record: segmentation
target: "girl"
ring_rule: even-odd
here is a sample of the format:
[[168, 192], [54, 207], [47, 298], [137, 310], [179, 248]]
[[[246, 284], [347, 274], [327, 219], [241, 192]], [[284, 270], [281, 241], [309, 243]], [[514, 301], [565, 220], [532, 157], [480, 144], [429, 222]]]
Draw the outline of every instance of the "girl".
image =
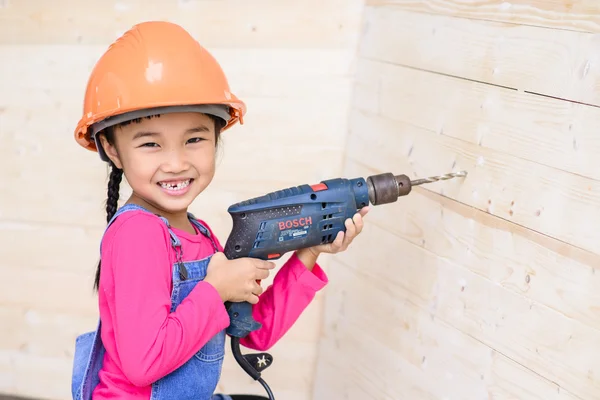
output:
[[[225, 333], [230, 321], [223, 302], [247, 302], [253, 303], [253, 316], [263, 326], [241, 340], [243, 346], [262, 350], [269, 349], [284, 335], [327, 282], [327, 277], [316, 261], [321, 252], [334, 253], [344, 250], [361, 231], [367, 208], [346, 221], [346, 235], [340, 234], [333, 243], [300, 250], [294, 253], [275, 276], [273, 284], [264, 291], [257, 281], [267, 278], [274, 267], [272, 262], [248, 258], [229, 260], [223, 255], [221, 245], [207, 224], [188, 213], [188, 207], [210, 183], [214, 175], [216, 150], [222, 132], [242, 119], [246, 109], [244, 103], [230, 92], [226, 78], [217, 61], [181, 27], [167, 22], [147, 22], [135, 26], [112, 44], [96, 65], [89, 79], [84, 102], [84, 112], [75, 133], [76, 140], [84, 147], [96, 151], [111, 167], [106, 208], [108, 225], [101, 242], [101, 261], [97, 267], [95, 283], [99, 296], [99, 322], [96, 330], [79, 336], [76, 341], [72, 385], [73, 398], [78, 400], [101, 399], [159, 400], [168, 399], [229, 399], [233, 397], [213, 394], [219, 379], [224, 355]], [[133, 192], [125, 205], [118, 209], [119, 187], [124, 174]]]

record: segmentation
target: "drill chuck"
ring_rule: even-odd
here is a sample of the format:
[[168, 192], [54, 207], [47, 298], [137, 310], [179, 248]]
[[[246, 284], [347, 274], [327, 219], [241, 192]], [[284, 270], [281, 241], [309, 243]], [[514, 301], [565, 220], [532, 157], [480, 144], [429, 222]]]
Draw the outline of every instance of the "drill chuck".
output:
[[434, 176], [427, 178], [419, 179], [411, 181], [409, 177], [403, 174], [399, 175], [395, 175], [391, 173], [384, 173], [367, 177], [368, 194], [370, 203], [376, 205], [391, 203], [396, 201], [399, 197], [407, 195], [411, 192], [413, 186], [436, 182], [442, 180], [446, 180], [458, 177], [465, 177], [468, 173], [465, 171], [454, 173], [449, 173], [444, 175]]
[[403, 174], [401, 175], [395, 175], [391, 173], [383, 173], [376, 175], [370, 176], [367, 178], [367, 182], [370, 204], [377, 205], [391, 203], [396, 201], [401, 196], [409, 194], [412, 188], [411, 182], [409, 177]]

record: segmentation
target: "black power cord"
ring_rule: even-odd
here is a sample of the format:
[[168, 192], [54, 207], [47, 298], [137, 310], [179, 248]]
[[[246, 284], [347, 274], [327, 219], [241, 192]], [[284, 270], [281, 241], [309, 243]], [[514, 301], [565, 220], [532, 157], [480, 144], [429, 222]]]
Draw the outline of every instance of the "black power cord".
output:
[[[247, 374], [260, 383], [266, 390], [270, 400], [276, 400], [270, 388], [266, 382], [261, 378], [261, 374], [259, 370], [248, 362], [248, 357], [257, 357], [257, 362], [264, 361], [266, 365], [261, 370], [269, 366], [270, 362], [272, 361], [272, 357], [266, 353], [261, 353], [262, 358], [255, 355], [249, 355], [245, 356], [241, 353], [240, 346], [240, 338], [231, 336], [231, 346], [232, 352], [234, 357], [237, 362]], [[268, 363], [266, 362], [268, 357]]]
[[268, 396], [270, 400], [274, 400], [274, 396], [270, 388], [266, 382], [261, 378], [258, 378], [258, 382], [264, 387], [267, 392]]

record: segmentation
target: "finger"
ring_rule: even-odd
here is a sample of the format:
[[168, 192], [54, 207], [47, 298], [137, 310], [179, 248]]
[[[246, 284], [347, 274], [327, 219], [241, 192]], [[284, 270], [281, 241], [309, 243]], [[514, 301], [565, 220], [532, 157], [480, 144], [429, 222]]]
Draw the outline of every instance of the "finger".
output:
[[362, 230], [364, 226], [364, 222], [360, 213], [356, 213], [353, 219], [355, 227], [356, 227], [356, 235], [358, 235]]
[[269, 274], [270, 276], [270, 271], [266, 269], [256, 269], [255, 272], [255, 278], [260, 280], [268, 278]]
[[363, 207], [363, 208], [359, 210], [359, 215], [360, 213], [361, 217], [363, 217], [370, 211], [370, 207], [366, 206], [368, 207]]
[[263, 293], [264, 289], [258, 284], [255, 284], [253, 288], [252, 293], [253, 294], [257, 296], [258, 296]]
[[222, 260], [227, 260], [227, 259], [223, 252], [215, 252], [211, 258], [212, 261], [213, 259], [217, 261]]
[[256, 268], [261, 269], [267, 270], [274, 269], [275, 267], [275, 263], [262, 260], [258, 259], [254, 259], [255, 262], [254, 263]]
[[339, 231], [334, 240], [331, 244], [330, 250], [333, 252], [337, 252], [342, 246], [344, 239], [346, 235], [343, 231]]
[[[338, 251], [342, 251], [348, 248], [348, 247], [358, 233], [358, 230], [353, 219], [349, 219], [346, 224], [347, 228], [346, 234], [344, 239], [339, 248]], [[359, 214], [354, 214], [357, 215]]]
[[346, 220], [345, 225], [346, 226], [345, 241], [351, 241], [356, 235], [357, 234], [355, 225], [354, 220], [350, 218]]

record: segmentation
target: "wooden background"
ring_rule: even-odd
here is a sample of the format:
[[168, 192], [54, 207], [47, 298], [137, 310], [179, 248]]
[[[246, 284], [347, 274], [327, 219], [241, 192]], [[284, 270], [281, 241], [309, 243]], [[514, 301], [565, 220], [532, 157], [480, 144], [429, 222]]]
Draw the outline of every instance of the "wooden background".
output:
[[417, 188], [396, 204], [374, 208], [359, 246], [335, 259], [325, 302], [324, 335], [319, 350], [314, 399], [504, 399], [553, 400], [600, 399], [600, 248], [600, 157], [600, 102], [600, 3], [596, 1], [528, 1], [368, 0], [364, 11], [343, 175], [396, 171], [419, 177], [465, 169], [470, 173], [464, 181], [455, 180]]
[[[101, 2], [0, 0], [0, 133], [3, 174], [0, 203], [0, 392], [51, 399], [69, 399], [73, 337], [95, 325], [96, 308], [91, 286], [104, 219], [106, 170], [95, 154], [80, 149], [71, 136], [80, 112], [84, 86], [94, 62], [116, 36], [140, 20], [158, 18], [181, 23], [212, 51], [229, 75], [232, 91], [249, 103], [247, 123], [226, 133], [215, 182], [191, 209], [208, 221], [224, 241], [231, 227], [227, 205], [274, 189], [340, 176], [353, 177], [385, 172], [421, 177], [466, 169], [469, 177], [416, 188], [396, 203], [373, 208], [364, 233], [348, 252], [322, 260], [332, 281], [288, 335], [272, 350], [277, 363], [264, 374], [279, 399], [476, 400], [600, 400], [600, 254], [600, 158], [600, 86], [600, 3], [592, 0], [483, 0], [303, 0], [206, 0]], [[263, 393], [261, 386], [250, 381], [229, 357], [219, 391]]]

